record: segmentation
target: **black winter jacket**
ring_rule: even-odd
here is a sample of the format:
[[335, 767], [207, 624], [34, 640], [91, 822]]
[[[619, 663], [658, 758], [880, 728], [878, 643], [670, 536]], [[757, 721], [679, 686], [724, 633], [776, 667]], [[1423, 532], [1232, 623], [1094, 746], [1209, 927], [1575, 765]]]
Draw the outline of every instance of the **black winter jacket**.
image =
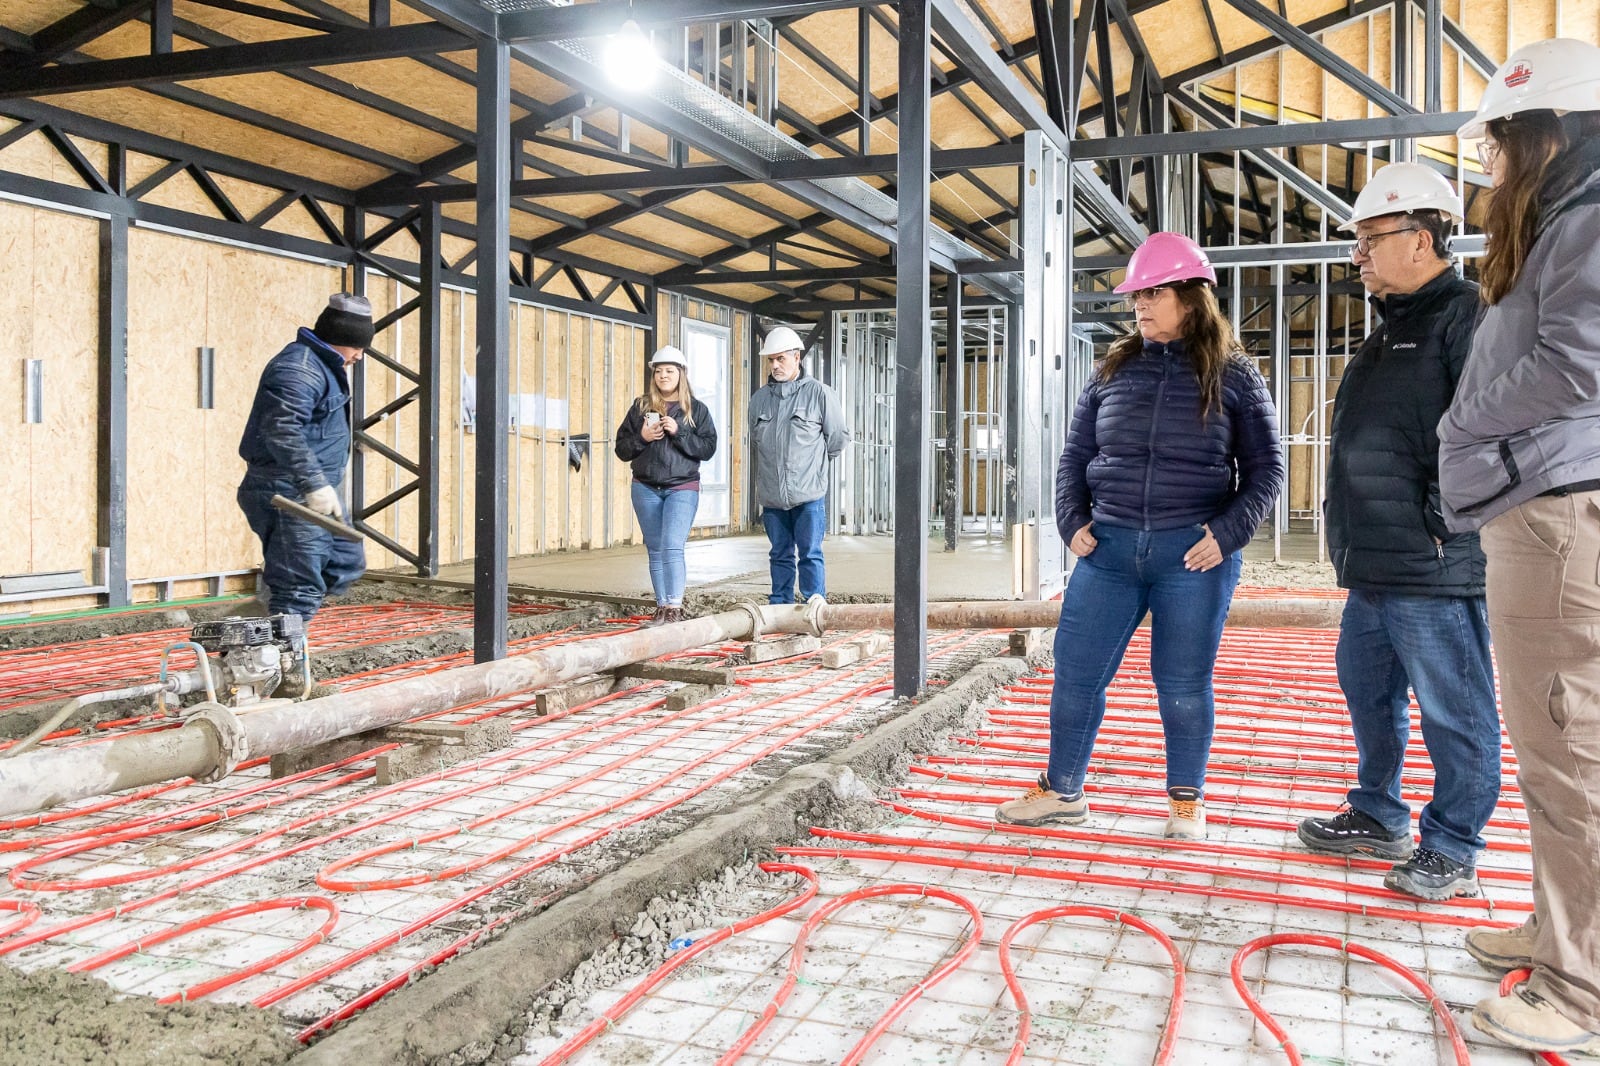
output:
[[669, 403], [667, 414], [680, 424], [677, 435], [664, 435], [659, 441], [647, 442], [641, 436], [645, 415], [639, 403], [633, 403], [616, 431], [614, 449], [618, 458], [631, 463], [634, 479], [656, 488], [669, 488], [698, 480], [700, 464], [712, 458], [717, 448], [717, 432], [708, 408], [698, 399], [692, 402], [693, 426], [684, 419], [682, 406], [675, 402]]
[[1485, 561], [1476, 533], [1451, 534], [1446, 527], [1439, 496], [1437, 424], [1449, 407], [1472, 344], [1480, 302], [1478, 287], [1448, 269], [1416, 292], [1370, 299], [1383, 324], [1368, 336], [1339, 383], [1333, 414], [1325, 500], [1326, 533], [1332, 561], [1341, 587], [1419, 595], [1482, 596], [1485, 591]]
[[295, 340], [276, 355], [264, 367], [237, 452], [247, 463], [247, 478], [257, 481], [292, 483], [302, 494], [341, 482], [352, 444], [349, 414], [350, 387], [342, 356], [303, 327]]
[[1231, 360], [1223, 375], [1221, 405], [1202, 424], [1200, 383], [1180, 340], [1167, 344], [1146, 341], [1142, 353], [1127, 362], [1109, 382], [1094, 378], [1080, 395], [1059, 464], [1056, 491], [1056, 521], [1063, 541], [1070, 544], [1073, 535], [1092, 520], [1115, 526], [1159, 531], [1207, 523], [1225, 556], [1241, 548], [1251, 539], [1283, 486], [1285, 472], [1273, 402], [1255, 366], [1242, 357]]

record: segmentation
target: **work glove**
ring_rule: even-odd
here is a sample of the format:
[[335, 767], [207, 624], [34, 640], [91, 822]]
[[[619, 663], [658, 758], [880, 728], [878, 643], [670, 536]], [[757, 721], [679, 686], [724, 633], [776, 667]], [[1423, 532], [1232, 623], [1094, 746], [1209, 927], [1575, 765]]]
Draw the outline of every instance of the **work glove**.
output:
[[337, 517], [340, 510], [339, 499], [337, 494], [331, 486], [323, 486], [308, 493], [305, 498], [305, 504], [308, 508], [321, 514]]

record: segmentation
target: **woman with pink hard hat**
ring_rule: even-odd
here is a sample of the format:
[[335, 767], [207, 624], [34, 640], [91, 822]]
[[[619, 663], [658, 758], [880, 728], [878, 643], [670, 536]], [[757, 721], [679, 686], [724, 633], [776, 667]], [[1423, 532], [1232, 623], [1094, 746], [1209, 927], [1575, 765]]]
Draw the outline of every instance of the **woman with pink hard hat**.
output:
[[1129, 297], [1137, 329], [1113, 342], [1078, 400], [1058, 469], [1055, 518], [1063, 540], [1078, 559], [1065, 589], [1056, 638], [1048, 768], [1028, 794], [997, 808], [999, 822], [1027, 826], [1082, 823], [1089, 816], [1083, 781], [1106, 707], [1106, 692], [1135, 629], [1147, 613], [1151, 616], [1151, 663], [1165, 739], [1169, 837], [1198, 840], [1205, 836], [1204, 781], [1214, 727], [1212, 675], [1224, 621], [1241, 568], [1241, 554], [1283, 486], [1284, 466], [1274, 407], [1265, 383], [1243, 350], [1215, 299], [1216, 274], [1202, 248], [1181, 234], [1158, 231], [1135, 250], [1118, 293]]

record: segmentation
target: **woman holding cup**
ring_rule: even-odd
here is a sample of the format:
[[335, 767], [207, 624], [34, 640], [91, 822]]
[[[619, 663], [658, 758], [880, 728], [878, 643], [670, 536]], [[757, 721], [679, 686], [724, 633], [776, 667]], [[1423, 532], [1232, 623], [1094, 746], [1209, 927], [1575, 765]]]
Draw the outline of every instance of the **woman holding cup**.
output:
[[717, 434], [709, 409], [692, 395], [685, 356], [678, 348], [668, 345], [658, 350], [650, 361], [650, 380], [645, 392], [632, 403], [615, 435], [615, 455], [633, 466], [632, 502], [646, 544], [651, 579], [657, 605], [648, 627], [684, 619], [682, 604], [686, 581], [684, 549], [699, 503], [700, 464], [712, 458], [717, 448]]

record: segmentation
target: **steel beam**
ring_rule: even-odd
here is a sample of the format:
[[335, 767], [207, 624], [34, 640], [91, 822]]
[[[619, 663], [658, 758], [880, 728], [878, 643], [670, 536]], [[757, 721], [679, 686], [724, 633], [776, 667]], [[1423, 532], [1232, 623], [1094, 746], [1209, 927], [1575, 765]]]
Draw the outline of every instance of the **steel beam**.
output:
[[930, 0], [900, 0], [898, 46], [900, 95], [896, 305], [894, 499], [897, 516], [894, 537], [894, 692], [897, 697], [912, 697], [923, 691], [927, 667], [927, 518], [929, 511], [925, 442], [929, 403], [927, 371], [931, 350], [929, 315], [929, 231], [930, 94], [928, 73], [931, 56]]
[[1324, 144], [1339, 145], [1389, 139], [1397, 136], [1418, 137], [1452, 134], [1473, 115], [1471, 111], [1423, 113], [1369, 119], [1339, 120], [1308, 123], [1269, 124], [1121, 137], [1076, 140], [1073, 145], [1075, 159], [1094, 159], [1259, 150]]
[[152, 6], [153, 0], [102, 0], [82, 7], [40, 29], [28, 37], [29, 55], [5, 57], [2, 65], [7, 68], [36, 67], [74, 50], [119, 26], [140, 16]]
[[348, 31], [326, 35], [123, 58], [0, 72], [0, 99], [28, 97], [129, 86], [163, 85], [171, 82], [393, 58], [463, 49], [469, 41], [460, 34], [437, 24], [425, 23], [375, 30]]
[[502, 659], [507, 655], [508, 509], [505, 487], [508, 472], [509, 388], [509, 194], [506, 189], [510, 176], [510, 48], [504, 42], [485, 40], [478, 45], [477, 173], [489, 179], [478, 183], [477, 214], [477, 274], [476, 446], [474, 546], [474, 654], [476, 663]]
[[1312, 60], [1329, 73], [1394, 114], [1416, 112], [1415, 108], [1399, 95], [1376, 81], [1306, 31], [1256, 0], [1223, 0], [1228, 4], [1266, 29], [1276, 38]]
[[[1311, 264], [1325, 262], [1347, 262], [1355, 243], [1350, 241], [1330, 241], [1206, 248], [1207, 254], [1215, 266], [1265, 266], [1282, 263], [1295, 264]], [[1075, 272], [1110, 271], [1126, 267], [1129, 256], [1121, 255], [1078, 256], [1073, 265]], [[1472, 256], [1481, 254], [1485, 246], [1485, 236], [1477, 234], [1454, 237], [1451, 242], [1451, 250], [1458, 254]]]
[[[942, 45], [971, 75], [973, 79], [992, 99], [1026, 127], [1040, 130], [1064, 155], [1071, 159], [1070, 138], [1050, 117], [1036, 96], [1019, 81], [1014, 72], [978, 37], [978, 31], [956, 0], [929, 0], [932, 22]], [[1076, 186], [1090, 196], [1106, 221], [1131, 246], [1139, 245], [1149, 232], [1134, 219], [1124, 203], [1117, 198], [1088, 164], [1083, 164], [1075, 177]]]
[[[1298, 168], [1266, 151], [1251, 150], [1244, 153], [1253, 161], [1269, 173], [1282, 180], [1302, 196], [1318, 204], [1339, 222], [1348, 221], [1352, 212], [1351, 206]], [[1200, 98], [1184, 90], [1179, 90], [1170, 94], [1177, 104], [1219, 130], [1232, 128], [1232, 123], [1219, 110]]]
[[624, 22], [631, 19], [645, 29], [713, 22], [737, 22], [752, 19], [797, 18], [824, 11], [865, 6], [878, 0], [688, 0], [601, 0], [595, 2], [500, 14], [496, 29], [501, 40], [514, 43], [551, 41], [613, 35]]

